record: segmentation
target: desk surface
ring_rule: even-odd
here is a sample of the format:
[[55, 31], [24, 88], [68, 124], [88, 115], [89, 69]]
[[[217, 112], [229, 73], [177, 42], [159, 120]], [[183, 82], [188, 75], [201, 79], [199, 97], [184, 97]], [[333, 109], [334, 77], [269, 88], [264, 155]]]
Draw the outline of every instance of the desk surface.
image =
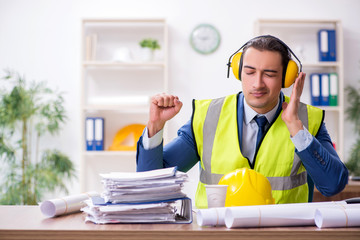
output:
[[169, 239], [173, 240], [182, 239], [204, 239], [208, 240], [215, 239], [267, 239], [325, 239], [329, 240], [334, 239], [360, 239], [360, 228], [343, 228], [319, 229], [316, 227], [292, 227], [270, 228], [250, 228], [228, 229], [225, 227], [201, 227], [196, 224], [196, 220], [191, 224], [117, 224], [99, 225], [84, 222], [85, 214], [81, 213], [66, 215], [54, 218], [47, 218], [42, 215], [38, 206], [0, 206], [0, 239], [49, 239], [53, 240], [58, 239], [102, 239], [106, 240], [111, 239], [142, 239], [147, 240], [154, 239], [158, 240]]

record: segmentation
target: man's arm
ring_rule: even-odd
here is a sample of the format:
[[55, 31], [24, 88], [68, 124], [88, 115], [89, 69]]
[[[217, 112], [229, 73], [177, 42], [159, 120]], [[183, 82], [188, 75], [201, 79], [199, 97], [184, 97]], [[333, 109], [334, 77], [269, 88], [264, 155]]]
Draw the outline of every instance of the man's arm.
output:
[[193, 136], [191, 126], [191, 121], [189, 121], [178, 130], [178, 136], [168, 144], [164, 148], [162, 143], [154, 148], [150, 149], [145, 149], [143, 145], [143, 141], [144, 135], [140, 138], [137, 144], [137, 171], [144, 171], [162, 168], [167, 167], [177, 166], [180, 171], [186, 172], [192, 168], [199, 160], [199, 158], [196, 150]]
[[343, 190], [346, 185], [348, 181], [348, 171], [347, 169], [338, 156], [332, 144], [332, 142], [324, 123], [323, 123], [320, 128], [318, 133], [316, 137], [311, 137], [313, 138], [309, 146], [304, 149], [300, 151], [296, 150], [296, 154], [299, 156], [307, 171], [310, 176], [318, 190], [325, 196], [331, 196], [336, 194]]
[[[180, 110], [182, 106], [182, 103], [177, 96], [162, 93], [156, 95], [151, 98], [149, 115], [149, 119], [146, 129], [145, 127], [146, 134], [149, 138], [153, 137], [161, 132], [164, 127], [166, 122], [175, 116]], [[137, 144], [137, 171], [141, 171], [157, 169], [164, 167], [164, 164], [162, 163], [163, 147], [161, 143], [156, 147], [152, 149], [145, 149], [143, 145], [143, 140], [144, 136], [141, 137]]]
[[[307, 147], [296, 152], [300, 158], [318, 190], [325, 196], [331, 196], [343, 190], [348, 180], [348, 172], [345, 166], [341, 161], [332, 145], [332, 142], [323, 122], [316, 137], [311, 137], [312, 139]], [[309, 136], [309, 133], [305, 130], [301, 121], [298, 115], [298, 110], [300, 102], [300, 98], [303, 90], [305, 78], [305, 73], [300, 73], [294, 84], [289, 103], [284, 102], [282, 105], [283, 108], [282, 119], [287, 126], [291, 136], [293, 137], [300, 133]], [[304, 140], [310, 138], [305, 136], [304, 136]], [[298, 148], [297, 143], [294, 147]]]

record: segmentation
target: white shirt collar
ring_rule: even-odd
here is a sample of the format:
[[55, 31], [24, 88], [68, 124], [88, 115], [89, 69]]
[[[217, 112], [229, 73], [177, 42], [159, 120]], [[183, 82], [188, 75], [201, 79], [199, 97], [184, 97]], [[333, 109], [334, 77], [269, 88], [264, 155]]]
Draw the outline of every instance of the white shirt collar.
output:
[[278, 98], [278, 102], [274, 108], [268, 112], [264, 114], [259, 114], [248, 105], [245, 98], [244, 99], [244, 121], [247, 126], [253, 119], [256, 115], [265, 116], [270, 124], [272, 122], [274, 118], [280, 103], [280, 101]]

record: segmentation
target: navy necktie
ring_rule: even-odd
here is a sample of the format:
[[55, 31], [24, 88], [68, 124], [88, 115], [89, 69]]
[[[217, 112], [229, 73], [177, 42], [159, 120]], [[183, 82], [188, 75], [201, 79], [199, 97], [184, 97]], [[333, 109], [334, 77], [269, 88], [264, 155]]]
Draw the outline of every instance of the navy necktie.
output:
[[254, 119], [256, 122], [259, 128], [257, 136], [256, 144], [256, 148], [257, 148], [259, 143], [263, 136], [265, 131], [265, 126], [267, 123], [268, 122], [265, 116], [256, 116]]

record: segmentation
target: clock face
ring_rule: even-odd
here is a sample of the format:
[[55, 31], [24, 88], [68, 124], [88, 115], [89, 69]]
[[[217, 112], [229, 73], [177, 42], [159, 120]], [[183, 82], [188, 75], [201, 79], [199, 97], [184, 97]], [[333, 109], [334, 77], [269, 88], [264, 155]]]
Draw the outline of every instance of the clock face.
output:
[[219, 47], [220, 41], [220, 35], [218, 31], [217, 31], [215, 27], [209, 24], [202, 24], [198, 26], [192, 31], [190, 38], [190, 42], [193, 49], [202, 54], [208, 54], [213, 52]]

